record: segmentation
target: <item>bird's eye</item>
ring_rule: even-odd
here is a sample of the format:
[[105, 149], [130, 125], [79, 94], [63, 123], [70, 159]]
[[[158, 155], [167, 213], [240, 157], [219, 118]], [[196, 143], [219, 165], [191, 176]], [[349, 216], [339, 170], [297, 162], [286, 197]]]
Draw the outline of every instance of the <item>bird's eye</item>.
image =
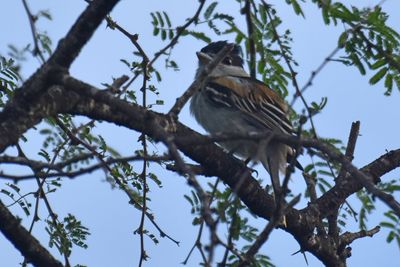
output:
[[228, 57], [224, 59], [223, 64], [230, 65], [232, 65], [233, 61], [232, 63], [232, 58]]

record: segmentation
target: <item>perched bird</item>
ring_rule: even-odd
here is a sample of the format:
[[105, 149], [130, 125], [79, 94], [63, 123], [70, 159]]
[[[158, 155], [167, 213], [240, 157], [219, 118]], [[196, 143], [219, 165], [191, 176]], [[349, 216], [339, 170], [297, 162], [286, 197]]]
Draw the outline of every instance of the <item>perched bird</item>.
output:
[[[269, 130], [292, 135], [293, 129], [287, 115], [288, 108], [281, 96], [271, 89], [262, 82], [250, 77], [243, 67], [242, 52], [240, 46], [234, 45], [233, 49], [209, 76], [210, 80], [207, 84], [193, 95], [190, 105], [190, 110], [199, 124], [207, 131], [212, 134], [219, 133], [228, 133], [247, 134], [251, 132], [264, 132]], [[243, 158], [261, 162], [270, 175], [275, 195], [280, 193], [279, 171], [284, 171], [287, 163], [288, 154], [294, 153], [292, 149], [286, 145], [275, 141], [266, 142], [263, 148], [263, 142], [255, 140], [229, 140], [218, 143], [224, 148]], [[211, 43], [203, 48], [197, 54], [199, 61], [196, 78], [201, 71], [227, 43], [225, 40]]]

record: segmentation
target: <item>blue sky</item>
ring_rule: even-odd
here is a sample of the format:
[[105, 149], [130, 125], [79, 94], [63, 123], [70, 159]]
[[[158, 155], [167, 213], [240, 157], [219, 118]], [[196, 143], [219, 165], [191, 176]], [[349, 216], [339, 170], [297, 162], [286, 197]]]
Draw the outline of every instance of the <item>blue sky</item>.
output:
[[[371, 87], [367, 77], [360, 76], [357, 69], [331, 62], [318, 76], [305, 94], [308, 101], [318, 101], [325, 96], [329, 98], [327, 108], [315, 120], [317, 131], [321, 137], [333, 137], [346, 140], [352, 121], [361, 120], [361, 135], [358, 140], [354, 164], [361, 167], [383, 154], [387, 150], [400, 148], [398, 116], [399, 112], [399, 92], [395, 90], [391, 97], [384, 96], [383, 82]], [[128, 205], [128, 201], [123, 192], [111, 189], [109, 184], [104, 181], [104, 174], [100, 171], [71, 180], [64, 179], [62, 189], [49, 197], [60, 217], [72, 212], [90, 229], [92, 234], [88, 241], [89, 249], [75, 249], [72, 254], [72, 264], [86, 264], [90, 266], [135, 266], [139, 258], [139, 237], [132, 234], [139, 224], [140, 213]], [[154, 166], [153, 170], [163, 182], [163, 189], [158, 189], [153, 183], [150, 195], [152, 199], [150, 206], [156, 215], [156, 220], [166, 232], [182, 243], [179, 247], [165, 239], [155, 246], [147, 239], [146, 248], [151, 259], [144, 266], [178, 266], [185, 258], [197, 235], [197, 229], [191, 225], [190, 206], [182, 196], [190, 191], [182, 177]], [[343, 25], [324, 27], [320, 13], [314, 5], [305, 5], [306, 20], [294, 15], [291, 8], [279, 1], [270, 1], [277, 9], [284, 21], [284, 27], [292, 29], [294, 58], [300, 63], [297, 69], [300, 86], [306, 82], [311, 73], [336, 46], [337, 38], [343, 30]], [[104, 22], [70, 69], [72, 75], [100, 88], [102, 83], [111, 81], [111, 77], [117, 77], [127, 72], [127, 68], [119, 61], [122, 57], [131, 61], [134, 48], [127, 39], [117, 32], [106, 28]], [[174, 26], [183, 24], [188, 14], [194, 14], [198, 1], [159, 1], [150, 0], [136, 4], [132, 1], [121, 1], [111, 16], [130, 32], [139, 34], [139, 41], [149, 56], [164, 46], [157, 37], [152, 36], [150, 12], [165, 10], [170, 16]], [[189, 37], [181, 40], [172, 54], [180, 67], [180, 71], [165, 70], [163, 58], [156, 65], [163, 73], [162, 83], [152, 82], [160, 90], [160, 98], [165, 101], [165, 105], [154, 108], [159, 111], [168, 110], [176, 99], [192, 82], [197, 64], [195, 53], [203, 47], [204, 43]], [[400, 259], [398, 246], [385, 244], [387, 232], [383, 229], [377, 236], [356, 241], [352, 244], [353, 256], [348, 260], [349, 266], [397, 266]], [[55, 19], [51, 22], [40, 20], [37, 28], [47, 31], [54, 41], [53, 49], [59, 39], [64, 36], [86, 5], [84, 1], [69, 1], [62, 4], [58, 1], [38, 0], [29, 2], [33, 12], [48, 8]], [[2, 4], [2, 14], [0, 21], [4, 31], [0, 38], [0, 54], [6, 54], [8, 43], [22, 47], [32, 41], [28, 21], [20, 1], [8, 1]], [[297, 242], [289, 235], [279, 230], [274, 231], [269, 242], [262, 247], [261, 251], [269, 255], [278, 266], [306, 266], [302, 254], [290, 255], [299, 249]], [[110, 124], [102, 124], [98, 130], [108, 142], [126, 156], [137, 148], [137, 134]], [[0, 234], [0, 256], [3, 266], [16, 266], [23, 260], [12, 245]], [[389, 24], [400, 32], [400, 1], [387, 0], [382, 8], [390, 14]], [[22, 147], [31, 155], [36, 155], [41, 143], [41, 138], [31, 131], [27, 135], [32, 139]], [[195, 122], [185, 107], [180, 117], [181, 121], [196, 130], [204, 132]], [[36, 59], [30, 59], [21, 71], [26, 79], [39, 65]], [[224, 12], [237, 11], [236, 1], [225, 1], [218, 7]], [[33, 233], [46, 245], [49, 238], [42, 232], [43, 224], [38, 223]], [[301, 193], [304, 189], [302, 179], [296, 176], [290, 186]], [[379, 1], [345, 1], [370, 8]], [[25, 226], [31, 222], [16, 207], [11, 210], [23, 219]], [[187, 266], [196, 266], [200, 256], [196, 251]], [[308, 253], [309, 266], [321, 266], [320, 262]], [[24, 182], [19, 185], [27, 190], [34, 188], [35, 182]], [[381, 217], [376, 216], [370, 218], [369, 227], [375, 227]], [[400, 171], [394, 171], [383, 179], [399, 178]], [[244, 19], [238, 16], [238, 24], [245, 29]], [[299, 100], [294, 108], [300, 112], [303, 108]], [[378, 202], [379, 211], [387, 211], [386, 206]], [[348, 230], [357, 230], [356, 224], [350, 223]], [[148, 223], [149, 230], [157, 234], [156, 230]], [[259, 174], [266, 176], [265, 171], [260, 168]], [[261, 228], [266, 222], [258, 219]], [[3, 202], [8, 203], [6, 197], [0, 196]], [[234, 36], [225, 36], [228, 40]], [[52, 255], [58, 255], [54, 249]]]

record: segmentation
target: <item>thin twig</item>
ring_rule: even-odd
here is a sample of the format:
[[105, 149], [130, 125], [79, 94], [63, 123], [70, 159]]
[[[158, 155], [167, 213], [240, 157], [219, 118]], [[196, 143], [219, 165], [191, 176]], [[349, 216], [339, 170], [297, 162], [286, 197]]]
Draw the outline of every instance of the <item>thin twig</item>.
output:
[[183, 26], [177, 27], [177, 32], [173, 39], [164, 47], [159, 51], [155, 53], [154, 57], [149, 63], [149, 67], [151, 67], [158, 58], [162, 55], [169, 49], [174, 47], [178, 41], [180, 37], [191, 24], [197, 21], [206, 1], [207, 0], [199, 0], [200, 3], [194, 15], [189, 19], [187, 21]]
[[[172, 49], [177, 43], [179, 39], [189, 26], [193, 23], [197, 21], [200, 14], [204, 6], [206, 0], [199, 0], [200, 4], [195, 13], [190, 19], [187, 19], [187, 22], [183, 25], [176, 28], [176, 34], [167, 45], [154, 54], [154, 56], [149, 62], [147, 66], [148, 69], [151, 69], [154, 63], [158, 60], [160, 56], [164, 55], [168, 49]], [[123, 88], [123, 90], [127, 90], [127, 89], [136, 79], [139, 75], [141, 73], [136, 73]]]
[[214, 247], [218, 240], [218, 238], [216, 235], [216, 224], [212, 217], [212, 213], [210, 207], [210, 199], [209, 195], [205, 192], [190, 169], [185, 163], [180, 155], [171, 135], [170, 135], [155, 121], [148, 122], [154, 127], [157, 128], [158, 138], [164, 142], [168, 148], [169, 153], [175, 161], [177, 166], [183, 171], [181, 172], [187, 173], [188, 184], [194, 188], [200, 200], [201, 204], [201, 214], [206, 224], [209, 228], [211, 237], [210, 246], [208, 250], [209, 256], [207, 260], [204, 264], [209, 267], [213, 259], [214, 251]]
[[[64, 126], [60, 120], [56, 120], [57, 124], [63, 129], [72, 140], [83, 145], [85, 147], [94, 155], [100, 160], [100, 164], [91, 167], [98, 169], [98, 168], [103, 167], [111, 174], [111, 169], [109, 166], [109, 162], [114, 161], [118, 161], [118, 159], [114, 159], [104, 160], [102, 155], [97, 152], [94, 148], [82, 141], [78, 138], [68, 129]], [[133, 193], [131, 189], [122, 181], [117, 177], [113, 176], [114, 180], [119, 187], [126, 193], [131, 203], [139, 209], [143, 211], [143, 207], [138, 203], [137, 204], [135, 193]], [[161, 236], [166, 236], [172, 241], [177, 244], [180, 243], [169, 236], [165, 235], [165, 232], [160, 230], [160, 228], [155, 222], [153, 217], [150, 213], [146, 212], [145, 214], [156, 227], [159, 231]], [[151, 160], [151, 157], [145, 157], [148, 162]], [[139, 156], [134, 156], [130, 158], [132, 159]], [[142, 160], [144, 156], [140, 156]]]
[[[383, 191], [378, 189], [373, 183], [374, 179], [369, 175], [360, 170], [347, 160], [347, 158], [329, 143], [323, 142], [317, 139], [309, 138], [304, 138], [298, 139], [297, 137], [281, 133], [269, 131], [262, 132], [240, 133], [230, 133], [229, 135], [223, 134], [214, 134], [207, 140], [213, 142], [218, 142], [230, 140], [246, 139], [249, 140], [261, 140], [267, 138], [271, 138], [274, 140], [293, 146], [301, 146], [309, 148], [312, 147], [317, 149], [325, 154], [328, 160], [340, 162], [345, 169], [345, 170], [355, 178], [362, 186], [366, 188], [368, 192], [374, 195], [380, 199], [386, 204], [400, 217], [400, 205], [392, 195], [388, 194]], [[183, 137], [180, 141], [182, 142]]]
[[[163, 155], [165, 156], [149, 156], [145, 157], [137, 155], [133, 156], [118, 158], [110, 158], [99, 163], [93, 165], [86, 168], [81, 168], [77, 171], [65, 172], [61, 171], [52, 173], [40, 172], [37, 173], [38, 177], [42, 178], [63, 177], [74, 178], [83, 174], [87, 174], [104, 167], [104, 163], [108, 165], [119, 163], [124, 163], [134, 161], [141, 161], [145, 160], [148, 162], [161, 162], [171, 160], [170, 156]], [[36, 177], [35, 175], [13, 175], [7, 174], [0, 172], [0, 178], [13, 180], [18, 181], [32, 179]]]
[[227, 44], [217, 55], [208, 63], [200, 73], [197, 78], [182, 95], [178, 98], [173, 106], [167, 114], [172, 117], [177, 117], [182, 108], [194, 93], [205, 85], [209, 81], [209, 76], [216, 67], [232, 50], [234, 46], [233, 44]]
[[55, 170], [60, 171], [64, 168], [79, 161], [81, 161], [86, 160], [94, 156], [90, 153], [86, 153], [88, 154], [82, 154], [62, 162], [55, 163], [51, 163], [34, 160], [16, 156], [7, 156], [9, 155], [0, 156], [0, 163], [16, 164], [31, 167], [40, 170], [45, 168], [51, 170]]
[[[204, 227], [204, 221], [202, 221], [200, 225], [196, 239], [193, 245], [185, 259], [182, 263], [184, 265], [186, 265], [187, 264], [190, 257], [196, 247], [198, 248], [202, 257], [203, 261], [203, 262], [207, 262], [207, 258], [206, 258], [204, 253], [202, 249], [201, 239]], [[211, 194], [210, 199], [209, 206], [213, 202], [217, 188], [220, 180], [221, 179], [217, 178], [213, 186], [213, 190]], [[183, 174], [182, 171], [181, 174]]]
[[299, 96], [303, 95], [308, 88], [313, 85], [314, 80], [318, 75], [326, 66], [329, 62], [333, 61], [332, 59], [341, 49], [338, 45], [322, 62], [316, 69], [312, 71], [310, 76], [306, 83], [305, 84], [301, 89], [300, 92], [302, 94], [298, 94], [296, 90], [296, 92], [293, 96], [293, 98], [290, 104], [290, 105], [292, 108]]
[[[240, 206], [240, 200], [236, 195], [235, 200], [236, 200], [234, 204], [235, 206], [233, 208], [233, 213], [229, 227], [229, 234], [227, 238], [227, 243], [225, 247], [225, 250], [224, 255], [222, 261], [217, 265], [220, 266], [226, 266], [227, 260], [228, 260], [229, 252], [235, 253], [232, 248], [233, 248], [234, 243], [233, 242], [233, 235], [235, 230], [234, 227], [238, 225], [234, 224], [237, 222], [236, 219], [239, 216], [237, 207], [238, 203]], [[240, 252], [238, 255], [240, 259]]]
[[266, 4], [264, 0], [262, 0], [262, 2], [265, 7], [266, 13], [270, 21], [274, 35], [277, 41], [281, 51], [284, 59], [289, 69], [291, 75], [292, 83], [303, 104], [305, 107], [307, 112], [308, 118], [310, 122], [314, 137], [317, 137], [317, 133], [316, 130], [312, 116], [311, 111], [307, 102], [301, 92], [296, 78], [297, 74], [295, 71], [289, 58], [286, 54], [285, 51], [284, 46], [280, 38], [273, 19], [272, 15], [270, 11], [270, 8], [267, 3]]
[[41, 245], [39, 241], [28, 232], [21, 224], [21, 219], [14, 216], [3, 204], [0, 199], [0, 230], [5, 237], [19, 250], [24, 257], [28, 258], [31, 263], [35, 266], [44, 266], [59, 267], [63, 267], [63, 264], [62, 264], [50, 254], [48, 250]]
[[[282, 53], [284, 59], [288, 67], [291, 74], [292, 82], [293, 85], [296, 91], [296, 93], [301, 100], [306, 110], [308, 119], [309, 119], [313, 136], [314, 138], [319, 139], [313, 119], [313, 115], [309, 106], [300, 89], [296, 78], [297, 74], [294, 70], [294, 69], [289, 58], [285, 52], [284, 46], [280, 38], [277, 30], [275, 24], [274, 26], [272, 15], [270, 11], [269, 6], [264, 2], [266, 1], [262, 0], [262, 2], [265, 6], [267, 15], [271, 22], [272, 27], [274, 34]], [[334, 178], [335, 174], [331, 165], [327, 159], [327, 164], [331, 173]]]
[[34, 44], [34, 47], [32, 53], [35, 56], [39, 56], [41, 63], [45, 63], [45, 59], [39, 47], [38, 40], [38, 34], [36, 28], [36, 23], [37, 17], [33, 16], [26, 1], [27, 0], [22, 0], [23, 5], [28, 17], [30, 25], [32, 35]]
[[252, 19], [251, 6], [251, 0], [246, 0], [245, 5], [242, 10], [241, 12], [245, 15], [246, 19], [247, 30], [248, 36], [249, 52], [250, 56], [249, 61], [249, 67], [250, 77], [254, 78], [255, 80], [256, 76], [256, 49], [254, 39], [254, 31], [253, 27], [254, 27]]
[[116, 29], [126, 36], [129, 39], [139, 52], [145, 62], [149, 62], [149, 58], [148, 57], [143, 49], [137, 41], [139, 37], [138, 34], [132, 34], [130, 33], [122, 27], [108, 15], [106, 18], [108, 25], [111, 29]]
[[[139, 267], [143, 266], [142, 265], [144, 260], [147, 260], [148, 256], [145, 250], [144, 239], [144, 230], [145, 218], [147, 207], [147, 193], [148, 189], [147, 180], [147, 164], [148, 164], [146, 160], [143, 160], [142, 171], [140, 175], [142, 182], [142, 212], [138, 231], [140, 236], [140, 246], [141, 250], [139, 262]], [[145, 110], [147, 106], [147, 65], [148, 59], [146, 55], [137, 42], [135, 42], [140, 49], [140, 52], [143, 58], [142, 66], [143, 70], [143, 77], [141, 90], [142, 94], [142, 106]], [[148, 155], [147, 146], [147, 138], [146, 134], [142, 133], [140, 137], [141, 142], [144, 156], [146, 157]]]
[[239, 263], [238, 267], [248, 266], [253, 259], [255, 255], [259, 250], [263, 244], [267, 241], [269, 236], [272, 231], [290, 209], [300, 201], [300, 194], [294, 198], [285, 206], [279, 205], [276, 208], [270, 220], [266, 226], [263, 230], [258, 236], [256, 240], [250, 248], [246, 252], [243, 256], [243, 260]]
[[[38, 170], [34, 168], [30, 168], [34, 174], [38, 187], [38, 193], [37, 198], [41, 198], [44, 202], [47, 210], [54, 226], [58, 225], [59, 221], [58, 219], [58, 215], [56, 214], [51, 206], [46, 194], [43, 189], [43, 187], [44, 181], [40, 181], [38, 174]], [[27, 159], [27, 158], [20, 145], [18, 143], [16, 146], [18, 151], [18, 155]], [[64, 258], [66, 267], [70, 267], [69, 258], [70, 257], [66, 254], [68, 253], [63, 253]], [[33, 219], [32, 226], [33, 229], [33, 224], [36, 218], [37, 214], [35, 214]], [[57, 227], [55, 227], [55, 231], [59, 231]], [[26, 261], [26, 259], [25, 259], [23, 265]]]

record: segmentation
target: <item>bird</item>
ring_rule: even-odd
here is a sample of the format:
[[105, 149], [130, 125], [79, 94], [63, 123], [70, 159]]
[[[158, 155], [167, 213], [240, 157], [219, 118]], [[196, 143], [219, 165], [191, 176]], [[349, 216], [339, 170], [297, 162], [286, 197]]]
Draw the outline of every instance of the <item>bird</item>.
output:
[[[248, 134], [252, 132], [263, 132], [270, 131], [293, 135], [294, 131], [288, 116], [288, 106], [279, 94], [264, 83], [251, 77], [244, 69], [243, 53], [240, 46], [232, 43], [234, 49], [221, 61], [209, 75], [209, 80], [204, 86], [194, 93], [190, 101], [190, 111], [196, 120], [208, 133], [213, 134], [221, 133]], [[251, 140], [239, 140], [227, 140], [217, 143], [221, 146], [239, 157], [261, 163], [270, 175], [275, 197], [282, 192], [278, 173], [285, 171], [289, 157], [295, 153], [293, 149], [285, 144], [272, 140], [263, 145], [263, 141]], [[196, 79], [204, 68], [228, 43], [227, 41], [218, 41], [210, 43], [197, 52], [199, 62], [195, 77]]]

